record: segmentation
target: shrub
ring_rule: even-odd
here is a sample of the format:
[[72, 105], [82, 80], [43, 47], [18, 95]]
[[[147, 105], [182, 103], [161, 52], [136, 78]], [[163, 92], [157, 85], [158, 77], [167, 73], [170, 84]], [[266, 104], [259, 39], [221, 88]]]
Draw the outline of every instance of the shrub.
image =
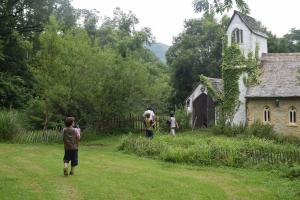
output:
[[242, 124], [236, 125], [235, 124], [231, 125], [230, 123], [226, 123], [225, 125], [221, 123], [218, 124], [213, 127], [212, 128], [213, 133], [217, 135], [236, 136], [240, 135], [255, 136], [261, 138], [272, 139], [278, 141], [294, 141], [295, 143], [296, 139], [294, 138], [285, 138], [275, 133], [271, 125], [267, 124], [263, 124], [257, 121], [255, 121], [250, 127], [246, 127], [246, 126]]
[[292, 178], [299, 178], [300, 176], [300, 165], [296, 165], [296, 166], [291, 167], [288, 169], [286, 171], [284, 175], [285, 177]]
[[97, 135], [96, 131], [92, 130], [87, 130], [81, 133], [81, 137], [80, 140], [83, 141], [90, 141], [96, 139], [97, 139], [98, 135]]
[[48, 105], [47, 101], [38, 98], [34, 98], [29, 101], [27, 109], [25, 110], [26, 118], [26, 122], [30, 127], [30, 129], [35, 129], [39, 130], [44, 129], [51, 129], [60, 128], [64, 126], [63, 120], [64, 118], [65, 117], [59, 114], [55, 114], [55, 108], [54, 108], [50, 105]]
[[12, 138], [13, 136], [13, 134], [15, 134], [21, 130], [22, 124], [19, 113], [13, 110], [5, 111], [7, 110], [4, 110], [0, 111], [0, 139], [8, 140]]
[[190, 128], [191, 113], [187, 113], [186, 109], [182, 106], [177, 108], [176, 107], [175, 115], [176, 121], [177, 121], [179, 126], [181, 130], [185, 130]]
[[218, 124], [212, 127], [213, 133], [217, 135], [235, 136], [239, 135], [237, 134], [242, 134], [246, 133], [247, 129], [243, 124], [235, 125], [236, 124], [232, 125], [231, 126], [228, 122], [227, 124]]
[[257, 121], [256, 121], [248, 128], [247, 132], [248, 134], [253, 135], [257, 137], [264, 138], [273, 139], [275, 136], [275, 134], [271, 125], [267, 124], [263, 124]]

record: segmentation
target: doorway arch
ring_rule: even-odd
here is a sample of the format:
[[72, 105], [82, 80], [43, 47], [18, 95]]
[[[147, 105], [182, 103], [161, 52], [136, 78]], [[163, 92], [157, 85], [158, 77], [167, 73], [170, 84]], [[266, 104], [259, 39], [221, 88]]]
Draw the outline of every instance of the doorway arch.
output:
[[215, 111], [214, 102], [212, 98], [208, 95], [205, 93], [201, 93], [193, 102], [193, 122], [195, 127], [200, 128], [205, 128], [215, 122]]

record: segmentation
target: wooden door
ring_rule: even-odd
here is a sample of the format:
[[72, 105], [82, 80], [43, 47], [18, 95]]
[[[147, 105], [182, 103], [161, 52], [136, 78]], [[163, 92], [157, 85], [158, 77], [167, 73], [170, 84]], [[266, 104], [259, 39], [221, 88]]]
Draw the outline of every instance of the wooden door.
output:
[[197, 97], [193, 102], [193, 122], [195, 126], [195, 127], [200, 128], [208, 127], [210, 124], [214, 123], [215, 119], [215, 114], [214, 103], [211, 97], [204, 93], [203, 93]]

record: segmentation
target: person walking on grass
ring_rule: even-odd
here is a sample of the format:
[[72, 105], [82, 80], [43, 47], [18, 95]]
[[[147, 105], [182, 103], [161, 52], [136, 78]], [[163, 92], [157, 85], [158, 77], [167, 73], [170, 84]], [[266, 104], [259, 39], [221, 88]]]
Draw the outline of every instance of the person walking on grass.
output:
[[75, 168], [78, 164], [78, 148], [80, 137], [80, 129], [78, 128], [74, 128], [75, 124], [75, 118], [73, 117], [67, 117], [65, 121], [65, 126], [67, 127], [63, 129], [63, 135], [64, 149], [65, 151], [63, 160], [64, 162], [64, 167], [63, 171], [65, 176], [69, 175], [68, 174], [68, 165], [71, 160], [71, 170], [69, 174], [70, 176], [74, 175], [74, 172]]
[[146, 113], [145, 115], [144, 124], [146, 133], [145, 131], [145, 133], [147, 138], [152, 139], [154, 134], [153, 132], [153, 128], [155, 124], [155, 122], [153, 120], [152, 118], [151, 120], [150, 113]]
[[174, 116], [174, 114], [172, 111], [170, 114], [170, 117], [168, 121], [167, 122], [169, 126], [171, 135], [175, 136], [175, 131], [176, 127], [178, 129], [179, 127], [177, 122]]

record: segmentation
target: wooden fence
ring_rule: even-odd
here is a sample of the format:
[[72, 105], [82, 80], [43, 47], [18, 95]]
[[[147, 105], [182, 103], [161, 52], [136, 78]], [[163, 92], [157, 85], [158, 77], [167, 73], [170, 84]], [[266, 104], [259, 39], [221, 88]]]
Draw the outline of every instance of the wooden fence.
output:
[[[247, 160], [247, 162], [249, 162], [253, 164], [259, 164], [263, 163], [271, 165], [282, 164], [291, 164], [300, 163], [300, 151], [294, 150], [285, 150], [281, 151], [277, 150], [255, 149], [242, 149], [238, 151], [233, 151], [226, 149], [219, 149], [217, 154], [214, 158], [221, 160], [228, 157], [241, 159], [240, 162], [243, 163], [244, 161], [242, 160]], [[238, 162], [240, 161], [235, 161]]]
[[[144, 127], [144, 118], [139, 116], [129, 116], [127, 117], [114, 117], [109, 119], [105, 119], [100, 121], [101, 126], [99, 127], [100, 131], [105, 131], [124, 130], [129, 130], [135, 132], [142, 132], [145, 130]], [[167, 116], [157, 116], [155, 120], [156, 122], [156, 126], [155, 126], [157, 130], [167, 130], [167, 124], [166, 122], [168, 118]]]

